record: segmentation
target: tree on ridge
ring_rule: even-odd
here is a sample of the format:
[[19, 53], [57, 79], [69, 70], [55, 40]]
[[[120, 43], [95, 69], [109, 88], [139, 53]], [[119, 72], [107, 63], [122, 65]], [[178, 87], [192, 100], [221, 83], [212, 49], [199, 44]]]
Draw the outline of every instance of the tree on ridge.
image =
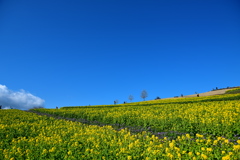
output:
[[141, 99], [142, 97], [145, 102], [145, 98], [148, 97], [148, 94], [146, 90], [143, 90], [141, 93]]
[[132, 102], [132, 100], [135, 98], [131, 95], [129, 95], [128, 99]]

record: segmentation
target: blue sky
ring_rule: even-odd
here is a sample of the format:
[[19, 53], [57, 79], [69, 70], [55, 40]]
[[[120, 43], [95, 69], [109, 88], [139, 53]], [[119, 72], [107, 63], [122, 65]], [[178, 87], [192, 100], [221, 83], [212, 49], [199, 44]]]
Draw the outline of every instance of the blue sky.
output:
[[16, 1], [0, 0], [0, 84], [5, 86], [14, 93], [22, 89], [29, 93], [44, 100], [46, 109], [65, 106], [113, 104], [116, 99], [121, 103], [128, 100], [130, 94], [134, 96], [134, 102], [141, 101], [140, 94], [143, 89], [148, 92], [147, 100], [154, 99], [158, 96], [164, 98], [184, 94], [184, 95], [209, 91], [215, 87], [239, 86], [240, 52], [240, 2], [236, 0], [204, 0], [200, 1], [186, 0], [168, 0], [128, 1], [124, 0], [118, 1], [107, 0], [97, 1], [80, 0], [62, 1], [47, 0], [35, 1], [30, 0]]

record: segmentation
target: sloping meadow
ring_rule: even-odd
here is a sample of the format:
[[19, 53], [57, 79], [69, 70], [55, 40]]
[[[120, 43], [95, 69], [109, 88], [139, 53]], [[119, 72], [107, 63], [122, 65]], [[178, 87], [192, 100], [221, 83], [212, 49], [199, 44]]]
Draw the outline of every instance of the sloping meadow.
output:
[[[69, 107], [58, 109], [36, 109], [35, 112], [47, 113], [59, 117], [76, 119], [85, 119], [89, 122], [99, 122], [99, 124], [106, 124], [106, 126], [91, 125], [62, 119], [57, 119], [46, 116], [40, 116], [33, 113], [17, 110], [0, 110], [0, 159], [37, 159], [105, 159], [161, 159], [240, 159], [240, 127], [240, 113], [239, 94], [218, 96], [174, 99], [168, 100], [160, 100], [137, 103], [107, 106]], [[124, 129], [117, 128], [117, 126], [124, 127], [128, 127]], [[131, 130], [138, 127], [138, 131]]]
[[240, 102], [239, 104], [240, 94], [234, 94], [232, 95], [222, 95], [206, 97], [185, 98], [150, 101], [117, 105], [102, 106], [70, 107], [64, 107], [60, 109], [38, 109], [34, 111], [48, 113], [57, 116], [78, 119], [83, 119], [94, 122], [98, 122], [114, 126], [127, 126], [129, 129], [134, 128], [141, 128], [155, 133], [158, 132], [167, 132], [188, 133], [192, 135], [201, 134], [206, 134], [216, 136], [223, 136], [232, 139], [236, 139], [237, 136], [240, 137]]

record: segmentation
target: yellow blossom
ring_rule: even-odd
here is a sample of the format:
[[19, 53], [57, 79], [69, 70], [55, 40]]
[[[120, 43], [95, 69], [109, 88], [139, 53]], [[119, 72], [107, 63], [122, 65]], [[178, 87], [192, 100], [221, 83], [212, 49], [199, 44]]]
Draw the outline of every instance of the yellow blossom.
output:
[[167, 155], [171, 160], [173, 157], [174, 156], [170, 153], [168, 153]]
[[222, 160], [230, 160], [231, 159], [229, 155], [222, 157]]
[[186, 134], [186, 136], [189, 140], [191, 138], [190, 134]]
[[213, 145], [217, 145], [218, 141], [219, 140], [214, 140]]
[[189, 152], [188, 155], [191, 156], [194, 154], [191, 152]]
[[179, 158], [181, 158], [181, 154], [179, 153], [177, 154]]
[[233, 148], [234, 151], [240, 151], [240, 145], [234, 145]]
[[196, 137], [201, 138], [205, 137], [204, 136], [199, 134], [196, 134]]
[[180, 150], [180, 148], [176, 147], [173, 148], [177, 151], [175, 152], [179, 152]]
[[208, 158], [205, 154], [201, 154], [201, 156], [203, 159], [207, 159]]
[[173, 149], [174, 145], [173, 141], [172, 143], [169, 143], [169, 147], [172, 149]]
[[224, 140], [225, 143], [229, 143], [229, 140]]
[[237, 140], [237, 143], [240, 144], [240, 140]]

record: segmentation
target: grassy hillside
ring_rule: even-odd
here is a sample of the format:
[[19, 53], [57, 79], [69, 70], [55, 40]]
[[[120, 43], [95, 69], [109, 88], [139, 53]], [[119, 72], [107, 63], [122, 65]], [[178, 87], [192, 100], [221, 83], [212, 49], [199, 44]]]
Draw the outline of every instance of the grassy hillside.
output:
[[236, 88], [231, 90], [226, 91], [226, 94], [233, 94], [240, 93], [240, 88]]

